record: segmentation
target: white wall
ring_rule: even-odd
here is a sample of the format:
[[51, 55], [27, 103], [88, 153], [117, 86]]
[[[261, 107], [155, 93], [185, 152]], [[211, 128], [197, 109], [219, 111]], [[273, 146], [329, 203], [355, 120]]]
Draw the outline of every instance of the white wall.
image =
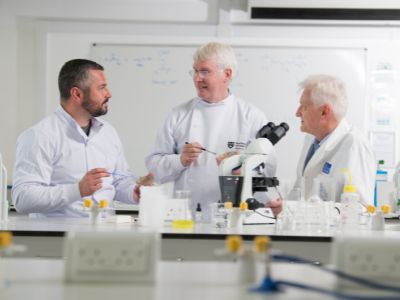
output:
[[205, 42], [213, 38], [250, 40], [254, 43], [260, 40], [281, 44], [302, 43], [306, 45], [328, 44], [349, 44], [368, 48], [368, 65], [371, 72], [379, 62], [390, 62], [395, 70], [400, 70], [400, 24], [390, 23], [373, 25], [331, 24], [320, 25], [314, 24], [274, 24], [247, 20], [246, 1], [180, 0], [63, 0], [0, 0], [0, 34], [1, 46], [0, 65], [2, 69], [0, 80], [2, 94], [0, 116], [0, 151], [3, 155], [7, 168], [11, 171], [14, 159], [15, 141], [20, 132], [33, 124], [54, 109], [58, 102], [58, 95], [56, 81], [58, 71], [62, 63], [71, 58], [88, 56], [91, 42], [130, 42], [155, 36], [166, 41], [178, 38], [201, 39]]

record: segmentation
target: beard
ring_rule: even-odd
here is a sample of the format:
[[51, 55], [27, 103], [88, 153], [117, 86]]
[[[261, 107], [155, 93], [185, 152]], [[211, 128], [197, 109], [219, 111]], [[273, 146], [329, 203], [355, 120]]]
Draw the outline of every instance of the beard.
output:
[[109, 98], [107, 98], [100, 104], [94, 103], [87, 94], [85, 96], [82, 103], [82, 107], [93, 117], [98, 117], [104, 115], [108, 112], [108, 108], [106, 104], [108, 102]]

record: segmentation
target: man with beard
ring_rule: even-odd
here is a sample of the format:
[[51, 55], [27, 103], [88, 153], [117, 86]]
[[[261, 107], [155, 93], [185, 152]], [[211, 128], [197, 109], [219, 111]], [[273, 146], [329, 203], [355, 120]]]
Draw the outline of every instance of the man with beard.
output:
[[[82, 200], [89, 197], [95, 202], [105, 199], [111, 203], [114, 198], [127, 203], [136, 203], [139, 198], [139, 186], [135, 182], [126, 162], [121, 142], [114, 128], [106, 122], [97, 117], [107, 114], [108, 102], [111, 97], [103, 67], [93, 61], [82, 59], [74, 59], [64, 64], [60, 71], [58, 81], [60, 96], [60, 105], [55, 112], [21, 134], [17, 141], [16, 158], [14, 169], [12, 197], [16, 210], [21, 213], [29, 213], [33, 215], [58, 217], [83, 217], [89, 215], [82, 210]], [[113, 176], [113, 174], [123, 174], [128, 176]]]

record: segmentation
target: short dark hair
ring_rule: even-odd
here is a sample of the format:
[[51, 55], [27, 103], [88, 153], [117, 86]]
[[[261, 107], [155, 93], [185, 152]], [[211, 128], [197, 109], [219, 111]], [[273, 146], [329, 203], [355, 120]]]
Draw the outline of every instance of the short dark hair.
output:
[[86, 80], [89, 78], [88, 70], [99, 70], [103, 71], [104, 69], [101, 65], [93, 61], [85, 59], [74, 59], [65, 63], [59, 72], [58, 83], [60, 94], [61, 99], [67, 99], [71, 96], [70, 93], [71, 88], [76, 87], [83, 89], [85, 89]]

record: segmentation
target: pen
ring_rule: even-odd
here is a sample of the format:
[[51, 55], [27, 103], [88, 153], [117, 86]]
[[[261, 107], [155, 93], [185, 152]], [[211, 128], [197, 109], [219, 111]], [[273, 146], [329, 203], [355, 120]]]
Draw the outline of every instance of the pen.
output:
[[[196, 147], [204, 151], [208, 152], [212, 154], [217, 155], [217, 153], [209, 150], [203, 147]], [[185, 142], [185, 144], [191, 144], [189, 142]]]

